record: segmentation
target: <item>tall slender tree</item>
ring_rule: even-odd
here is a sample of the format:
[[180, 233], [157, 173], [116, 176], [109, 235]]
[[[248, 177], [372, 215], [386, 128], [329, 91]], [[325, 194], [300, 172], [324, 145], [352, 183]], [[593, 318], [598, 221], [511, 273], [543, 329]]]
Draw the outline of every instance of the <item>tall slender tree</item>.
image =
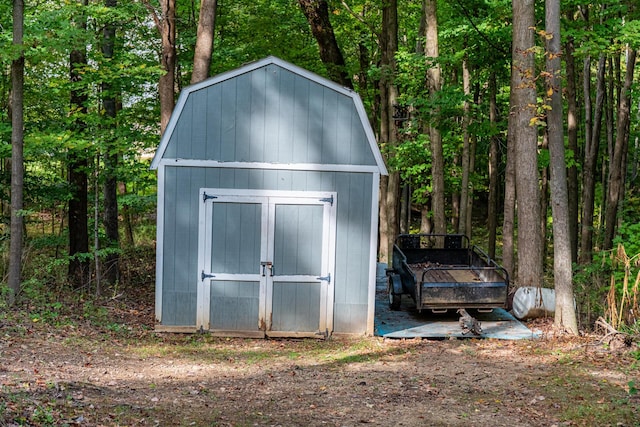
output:
[[[429, 131], [432, 161], [432, 206], [434, 226], [434, 232], [438, 234], [446, 234], [445, 197], [444, 164], [444, 158], [442, 137], [437, 123], [431, 123], [429, 127]], [[439, 56], [438, 31], [437, 4], [436, 0], [425, 0], [426, 19], [427, 25], [425, 54], [429, 61], [433, 61], [427, 71], [427, 83], [430, 96], [434, 101], [442, 85], [441, 78], [441, 70], [440, 65], [436, 62]], [[437, 108], [434, 116], [438, 116]]]
[[547, 97], [550, 108], [547, 112], [547, 128], [550, 156], [551, 196], [553, 232], [554, 280], [556, 298], [555, 317], [555, 324], [574, 334], [578, 335], [578, 329], [575, 311], [572, 278], [572, 266], [571, 243], [569, 223], [570, 219], [566, 164], [564, 146], [562, 91], [560, 75], [561, 67], [560, 0], [546, 0], [545, 5], [546, 47]]
[[217, 6], [217, 0], [202, 0], [200, 7], [198, 24], [197, 29], [196, 42], [194, 50], [194, 60], [192, 76], [190, 83], [193, 84], [204, 80], [209, 77], [213, 48], [215, 28], [215, 21]]
[[[488, 165], [489, 188], [488, 209], [488, 253], [491, 258], [495, 258], [496, 254], [496, 246], [498, 207], [498, 174], [499, 152], [499, 136], [495, 133], [491, 135], [490, 141]], [[492, 72], [489, 77], [489, 120], [491, 125], [495, 128], [497, 123], [497, 81], [495, 72]]]
[[[69, 254], [68, 279], [74, 288], [78, 289], [88, 285], [89, 279], [89, 258], [83, 255], [89, 253], [88, 218], [88, 179], [87, 172], [89, 167], [87, 148], [83, 142], [86, 125], [85, 117], [87, 113], [88, 91], [86, 87], [82, 87], [82, 79], [87, 63], [86, 46], [84, 40], [77, 40], [70, 54], [70, 80], [72, 84], [72, 89], [70, 93], [70, 105], [71, 115], [74, 119], [72, 125], [77, 136], [78, 146], [69, 149], [68, 154], [67, 174], [71, 192], [68, 209], [69, 245]], [[86, 30], [86, 16], [84, 16], [84, 10], [88, 4], [88, 0], [83, 0], [81, 15], [75, 18], [75, 25], [82, 29]]]
[[[394, 78], [396, 70], [396, 62], [395, 58], [398, 48], [398, 21], [397, 0], [389, 0], [384, 4], [382, 16], [382, 30], [379, 42], [381, 50], [381, 62], [382, 74], [379, 82], [380, 102], [380, 134], [379, 143], [384, 147], [387, 155], [393, 155], [398, 141], [398, 134], [396, 124], [393, 118], [394, 108], [398, 101], [398, 91]], [[391, 260], [393, 243], [399, 229], [398, 212], [398, 199], [400, 184], [399, 170], [391, 169], [388, 177], [381, 178], [380, 229], [380, 257], [383, 262]]]
[[[567, 133], [568, 149], [572, 156], [572, 160], [568, 166], [567, 175], [567, 179], [569, 202], [569, 223], [571, 243], [572, 261], [576, 263], [578, 254], [578, 222], [579, 211], [578, 207], [579, 201], [578, 165], [579, 157], [578, 134], [578, 115], [576, 77], [574, 38], [570, 36], [566, 38], [565, 47], [566, 79], [567, 119]], [[567, 14], [568, 21], [573, 21], [573, 10]]]
[[518, 230], [517, 244], [518, 282], [520, 286], [541, 286], [543, 277], [542, 262], [542, 246], [539, 177], [537, 165], [536, 86], [535, 58], [534, 54], [535, 40], [534, 34], [535, 22], [534, 0], [512, 0], [513, 24], [512, 63], [510, 121], [509, 130], [513, 132], [513, 138], [510, 142], [514, 143]]
[[[105, 259], [104, 278], [108, 284], [115, 284], [119, 279], [119, 256], [118, 252], [119, 244], [118, 209], [117, 191], [118, 183], [117, 167], [120, 155], [115, 131], [117, 111], [116, 89], [111, 82], [106, 81], [101, 84], [103, 111], [109, 127], [105, 131], [107, 137], [104, 156], [104, 211], [103, 220], [105, 228], [105, 234], [110, 250]], [[107, 64], [113, 59], [116, 33], [116, 27], [113, 19], [109, 18], [103, 29], [102, 54]], [[114, 9], [117, 4], [117, 0], [105, 0], [105, 6], [110, 9]], [[101, 289], [97, 287], [97, 294]]]
[[12, 88], [11, 97], [11, 119], [12, 129], [11, 140], [12, 144], [11, 195], [11, 222], [10, 229], [11, 235], [9, 261], [9, 272], [8, 283], [9, 287], [8, 304], [13, 305], [19, 292], [21, 283], [23, 240], [23, 222], [24, 164], [23, 150], [24, 140], [24, 72], [25, 60], [23, 48], [24, 16], [24, 0], [13, 0], [13, 44], [17, 49], [19, 53], [16, 58], [12, 60], [11, 69]]
[[624, 82], [619, 99], [620, 103], [617, 116], [617, 126], [612, 158], [610, 162], [610, 179], [608, 188], [606, 209], [605, 214], [605, 231], [603, 249], [607, 250], [613, 248], [613, 241], [615, 234], [618, 213], [618, 209], [620, 202], [623, 197], [624, 183], [624, 175], [626, 168], [623, 160], [626, 156], [629, 135], [628, 130], [630, 124], [631, 94], [631, 88], [633, 81], [637, 51], [632, 48], [626, 48], [626, 70]]
[[471, 206], [472, 192], [470, 180], [471, 170], [471, 148], [472, 150], [471, 136], [469, 131], [470, 117], [470, 102], [468, 99], [471, 93], [471, 80], [468, 59], [464, 58], [462, 67], [463, 83], [463, 90], [466, 97], [463, 107], [463, 120], [462, 124], [463, 132], [463, 147], [461, 159], [462, 173], [462, 178], [460, 196], [460, 216], [458, 226], [458, 232], [471, 237], [471, 231], [470, 227], [471, 217]]
[[159, 80], [158, 88], [160, 104], [160, 121], [161, 133], [163, 133], [167, 126], [175, 105], [175, 78], [177, 58], [176, 57], [176, 0], [160, 0], [160, 12], [158, 13], [148, 0], [142, 0], [150, 13], [161, 38], [161, 42], [160, 63], [163, 73]]
[[580, 264], [589, 264], [592, 260], [594, 215], [595, 207], [596, 172], [600, 149], [603, 110], [606, 93], [605, 86], [606, 57], [603, 53], [599, 59], [597, 72], [595, 114], [592, 113], [590, 74], [590, 61], [587, 57], [584, 62], [584, 70], [583, 83], [585, 102], [585, 140], [582, 187], [582, 204], [581, 239], [579, 260]]

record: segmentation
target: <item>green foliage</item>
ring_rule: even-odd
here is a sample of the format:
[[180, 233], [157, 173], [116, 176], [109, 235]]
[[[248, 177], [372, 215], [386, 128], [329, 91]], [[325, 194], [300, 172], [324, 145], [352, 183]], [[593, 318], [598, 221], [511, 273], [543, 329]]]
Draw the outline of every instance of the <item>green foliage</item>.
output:
[[577, 271], [574, 277], [579, 300], [593, 312], [593, 316], [603, 315], [616, 328], [628, 329], [636, 333], [640, 327], [637, 316], [640, 279], [640, 218], [639, 214], [640, 200], [635, 194], [631, 193], [625, 202], [625, 207], [614, 243], [614, 250], [607, 252], [595, 252], [594, 261], [591, 265], [583, 266]]
[[[322, 75], [327, 75], [319, 60], [317, 44], [311, 35], [305, 18], [294, 0], [288, 0], [276, 2], [263, 0], [240, 0], [219, 3], [216, 21], [216, 46], [213, 53], [212, 73], [215, 74], [235, 68], [245, 63], [257, 60], [269, 55], [276, 56]], [[190, 68], [192, 60], [187, 59], [185, 65]]]

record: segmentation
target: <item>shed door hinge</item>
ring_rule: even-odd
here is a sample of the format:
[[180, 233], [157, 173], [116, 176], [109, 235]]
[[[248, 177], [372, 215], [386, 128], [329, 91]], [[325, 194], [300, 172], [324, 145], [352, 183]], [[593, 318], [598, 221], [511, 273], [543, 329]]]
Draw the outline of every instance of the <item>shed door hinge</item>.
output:
[[211, 278], [216, 277], [212, 274], [208, 274], [203, 271], [205, 270], [202, 270], [201, 275], [201, 281], [203, 281], [208, 278]]
[[328, 203], [332, 206], [333, 206], [334, 200], [334, 198], [332, 194], [330, 197], [326, 198], [321, 198], [320, 201], [323, 202]]
[[329, 283], [331, 282], [331, 275], [329, 274], [326, 276], [317, 277], [316, 279], [321, 281], [325, 281]]
[[215, 199], [218, 197], [216, 196], [206, 194], [208, 193], [203, 193], [203, 202], [205, 202], [210, 199]]

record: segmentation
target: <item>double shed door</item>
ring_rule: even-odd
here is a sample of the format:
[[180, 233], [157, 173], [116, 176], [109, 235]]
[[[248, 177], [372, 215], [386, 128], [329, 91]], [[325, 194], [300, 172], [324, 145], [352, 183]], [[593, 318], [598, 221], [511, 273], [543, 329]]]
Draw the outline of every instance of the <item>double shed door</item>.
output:
[[199, 266], [197, 305], [197, 326], [220, 335], [263, 336], [306, 336], [323, 337], [332, 332], [333, 306], [333, 277], [335, 254], [336, 207], [334, 193], [212, 189], [202, 189], [200, 195], [202, 203], [200, 211]]

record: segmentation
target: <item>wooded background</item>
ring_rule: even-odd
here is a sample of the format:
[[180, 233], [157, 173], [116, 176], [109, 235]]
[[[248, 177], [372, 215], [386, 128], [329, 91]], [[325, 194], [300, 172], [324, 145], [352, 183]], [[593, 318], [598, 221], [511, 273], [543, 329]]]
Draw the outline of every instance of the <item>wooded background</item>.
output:
[[594, 316], [605, 315], [613, 326], [636, 326], [639, 291], [640, 228], [637, 195], [640, 101], [635, 53], [640, 45], [640, 8], [635, 0], [605, 1], [462, 0], [450, 1], [344, 0], [140, 0], [127, 2], [114, 0], [26, 1], [0, 4], [0, 240], [3, 256], [0, 272], [9, 305], [35, 294], [70, 289], [82, 295], [100, 295], [119, 286], [133, 286], [122, 273], [126, 262], [151, 262], [136, 249], [154, 247], [155, 176], [149, 169], [150, 160], [182, 87], [271, 54], [354, 89], [362, 97], [391, 174], [381, 182], [379, 261], [386, 262], [393, 239], [399, 232], [465, 232], [505, 266], [517, 286], [555, 286], [557, 297], [556, 324], [576, 334], [579, 322], [588, 327]]

